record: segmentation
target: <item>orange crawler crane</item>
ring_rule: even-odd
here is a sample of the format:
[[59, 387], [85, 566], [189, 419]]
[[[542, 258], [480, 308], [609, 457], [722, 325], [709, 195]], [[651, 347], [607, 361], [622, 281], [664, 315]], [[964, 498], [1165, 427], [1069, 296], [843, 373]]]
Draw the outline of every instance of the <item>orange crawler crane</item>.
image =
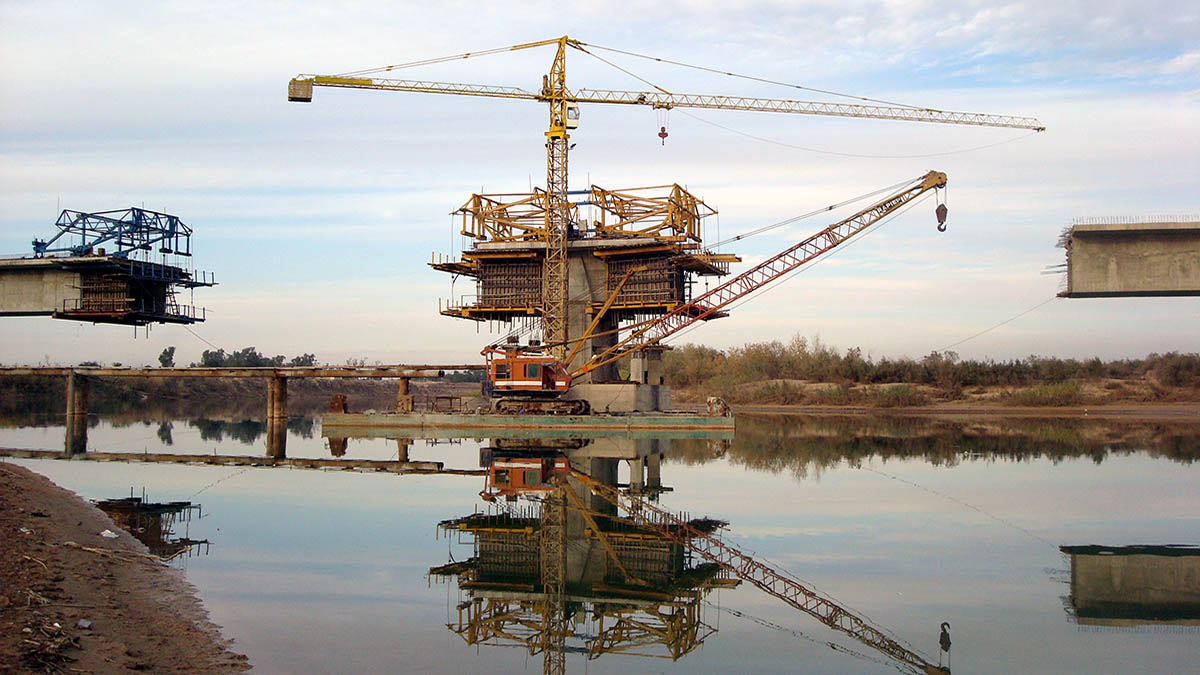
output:
[[[587, 414], [589, 407], [586, 401], [560, 399], [570, 388], [572, 379], [663, 341], [698, 322], [727, 316], [727, 310], [737, 301], [780, 279], [900, 210], [928, 192], [946, 188], [946, 173], [932, 171], [905, 183], [903, 188], [849, 217], [827, 227], [663, 315], [617, 329], [626, 334], [605, 350], [597, 352], [574, 372], [568, 372], [564, 364], [552, 355], [550, 348], [580, 344], [603, 334], [593, 332], [595, 323], [581, 336], [561, 345], [542, 345], [522, 347], [512, 343], [493, 344], [482, 351], [487, 363], [485, 393], [493, 398], [493, 410], [503, 413]], [[944, 230], [947, 211], [943, 203], [935, 209], [939, 230]], [[578, 349], [572, 347], [564, 361], [569, 362]]]

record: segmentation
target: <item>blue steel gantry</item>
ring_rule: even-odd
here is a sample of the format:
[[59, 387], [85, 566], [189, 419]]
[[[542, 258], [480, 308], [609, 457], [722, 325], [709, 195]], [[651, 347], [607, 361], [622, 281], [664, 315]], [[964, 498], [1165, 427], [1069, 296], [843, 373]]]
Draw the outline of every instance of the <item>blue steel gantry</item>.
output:
[[[129, 258], [132, 253], [155, 253], [191, 256], [191, 229], [176, 216], [135, 207], [128, 209], [90, 213], [68, 210], [63, 210], [56, 223], [60, 231], [48, 241], [34, 239], [32, 243], [35, 257], [40, 258], [47, 254], [64, 253], [74, 256], [86, 255], [103, 244], [112, 243], [116, 249], [107, 255], [116, 258]], [[72, 235], [79, 237], [79, 244], [68, 244]], [[61, 240], [65, 242], [57, 247], [50, 247]]]
[[216, 285], [211, 275], [191, 269], [191, 228], [174, 215], [133, 207], [129, 209], [89, 213], [64, 209], [55, 224], [59, 231], [49, 240], [33, 239], [33, 257], [0, 260], [0, 316], [50, 316], [60, 319], [139, 326], [155, 323], [189, 324], [205, 320], [205, 310], [178, 301], [177, 291]]

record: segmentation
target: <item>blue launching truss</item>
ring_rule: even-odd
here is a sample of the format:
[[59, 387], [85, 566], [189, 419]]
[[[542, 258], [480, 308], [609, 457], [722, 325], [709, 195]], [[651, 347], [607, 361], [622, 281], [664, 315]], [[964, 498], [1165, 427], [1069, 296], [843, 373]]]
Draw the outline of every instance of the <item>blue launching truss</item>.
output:
[[[47, 254], [65, 253], [71, 256], [84, 256], [105, 243], [116, 248], [106, 255], [116, 258], [126, 258], [140, 253], [147, 258], [154, 253], [191, 256], [190, 238], [193, 231], [176, 216], [135, 207], [129, 209], [91, 213], [63, 210], [56, 224], [60, 231], [48, 241], [34, 239], [32, 243], [35, 256], [39, 258]], [[73, 243], [74, 237], [78, 237], [79, 243]]]

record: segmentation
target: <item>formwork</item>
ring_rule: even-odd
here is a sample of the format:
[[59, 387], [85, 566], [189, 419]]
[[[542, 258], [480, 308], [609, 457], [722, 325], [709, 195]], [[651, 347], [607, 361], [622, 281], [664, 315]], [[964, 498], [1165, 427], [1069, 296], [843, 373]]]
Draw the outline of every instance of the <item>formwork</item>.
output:
[[[727, 275], [730, 263], [741, 260], [735, 255], [713, 251], [703, 244], [701, 221], [717, 212], [677, 184], [617, 190], [596, 187], [572, 192], [566, 250], [566, 332], [568, 341], [595, 334], [567, 365], [572, 370], [615, 341], [615, 332], [623, 326], [660, 316], [688, 302], [695, 277]], [[492, 324], [500, 333], [535, 334], [544, 315], [548, 209], [546, 192], [474, 195], [453, 214], [461, 218], [459, 232], [472, 242], [457, 258], [434, 258], [432, 268], [474, 280], [474, 291], [442, 302], [439, 311], [447, 316]], [[613, 382], [619, 380], [614, 364], [583, 375], [581, 382]]]

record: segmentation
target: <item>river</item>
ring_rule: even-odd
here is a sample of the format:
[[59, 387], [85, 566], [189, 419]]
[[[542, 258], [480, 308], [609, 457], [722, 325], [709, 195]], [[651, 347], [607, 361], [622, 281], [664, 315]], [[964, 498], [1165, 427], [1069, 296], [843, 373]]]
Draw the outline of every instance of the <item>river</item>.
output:
[[[1128, 555], [1120, 548], [1068, 553], [1063, 546], [1200, 545], [1200, 422], [1187, 422], [742, 416], [733, 441], [582, 439], [566, 451], [574, 467], [600, 467], [669, 511], [728, 522], [723, 540], [790, 574], [939, 663], [939, 625], [950, 623], [950, 665], [959, 673], [1197, 672], [1200, 581], [1193, 549], [1166, 549], [1172, 555]], [[480, 491], [498, 492], [497, 476], [338, 471], [281, 467], [11, 459], [92, 500], [145, 494], [150, 501], [192, 501], [203, 509], [175, 533], [210, 543], [176, 559], [215, 621], [259, 672], [538, 672], [543, 658], [520, 645], [538, 614], [519, 591], [531, 579], [512, 548], [521, 536], [464, 523], [462, 517], [488, 512], [527, 526], [534, 501], [485, 500]], [[615, 590], [611, 565], [593, 590], [567, 594], [574, 624], [567, 641], [567, 672], [880, 673], [893, 671], [898, 663], [748, 584], [722, 577], [696, 583], [700, 559], [653, 561], [652, 542], [646, 543], [633, 576], [657, 579], [650, 589]], [[94, 419], [88, 433], [88, 452], [264, 456], [266, 424], [243, 419], [169, 419], [144, 411]], [[526, 456], [490, 439], [395, 440], [349, 439], [345, 459], [437, 461], [452, 469], [479, 470], [482, 461]], [[65, 427], [17, 416], [0, 427], [0, 448], [59, 449]], [[340, 452], [311, 416], [290, 421], [286, 456], [323, 459]], [[430, 575], [430, 569], [454, 561], [508, 555], [468, 577]], [[585, 535], [567, 546], [577, 559], [605, 562], [597, 537]], [[471, 614], [502, 603], [511, 620]], [[614, 547], [635, 547], [632, 534], [609, 534]], [[1108, 593], [1099, 613], [1089, 599]]]

